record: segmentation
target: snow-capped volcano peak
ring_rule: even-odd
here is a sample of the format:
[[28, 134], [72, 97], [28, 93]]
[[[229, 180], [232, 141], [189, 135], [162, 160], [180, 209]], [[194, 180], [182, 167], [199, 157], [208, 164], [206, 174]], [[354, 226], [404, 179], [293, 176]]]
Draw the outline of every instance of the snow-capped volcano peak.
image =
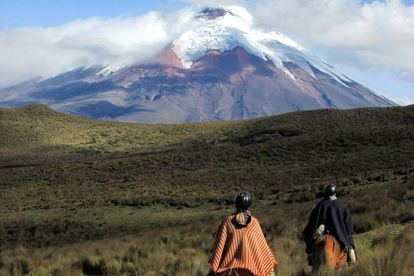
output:
[[222, 17], [229, 13], [232, 14], [231, 12], [222, 7], [212, 8], [207, 7], [200, 11], [196, 18], [201, 18], [211, 20], [213, 20], [219, 17]]
[[293, 78], [289, 71], [285, 66], [286, 63], [291, 62], [295, 64], [313, 76], [314, 74], [312, 67], [331, 76], [342, 83], [349, 80], [346, 76], [337, 71], [331, 66], [313, 56], [306, 50], [294, 41], [283, 34], [272, 31], [268, 32], [255, 27], [253, 17], [245, 8], [237, 6], [221, 6], [214, 8], [202, 8], [193, 11], [194, 13], [190, 20], [183, 25], [185, 26], [178, 36], [172, 43], [172, 49], [180, 60], [184, 68], [190, 68], [194, 62], [201, 57], [209, 50], [218, 50], [222, 52], [231, 50], [237, 47], [241, 47], [250, 53], [255, 55], [265, 60], [270, 60], [279, 68]]
[[206, 7], [194, 12], [198, 13], [193, 17], [197, 19], [213, 20], [226, 17], [231, 18], [239, 21], [236, 23], [241, 23], [241, 21], [249, 25], [253, 25], [253, 18], [249, 12], [245, 8], [237, 6], [220, 6], [216, 7]]
[[[325, 108], [354, 108], [368, 106], [391, 106], [395, 103], [377, 95], [365, 87], [335, 71], [333, 67], [317, 58], [290, 38], [280, 33], [257, 28], [253, 18], [244, 8], [233, 6], [184, 9], [171, 16], [157, 16], [157, 27], [150, 26], [150, 30], [143, 33], [147, 40], [144, 44], [148, 53], [143, 57], [132, 52], [124, 58], [114, 58], [105, 64], [80, 68], [65, 72], [52, 78], [45, 78], [0, 90], [0, 105], [11, 107], [29, 103], [44, 103], [58, 110], [92, 118], [109, 119], [122, 121], [155, 123], [244, 119], [278, 114], [295, 111]], [[139, 28], [135, 25], [125, 37], [140, 37], [134, 31]], [[139, 44], [124, 42], [128, 49], [132, 49]]]

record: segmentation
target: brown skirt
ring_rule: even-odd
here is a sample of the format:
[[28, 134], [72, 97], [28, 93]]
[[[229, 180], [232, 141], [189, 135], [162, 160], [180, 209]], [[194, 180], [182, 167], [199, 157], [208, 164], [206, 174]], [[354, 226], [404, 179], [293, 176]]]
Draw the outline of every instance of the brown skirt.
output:
[[341, 249], [339, 242], [331, 235], [324, 235], [319, 237], [314, 241], [313, 250], [314, 251], [313, 256], [313, 265], [316, 270], [321, 266], [325, 265], [327, 267], [331, 269], [337, 269], [335, 270], [342, 269], [347, 263], [347, 254], [343, 251]]

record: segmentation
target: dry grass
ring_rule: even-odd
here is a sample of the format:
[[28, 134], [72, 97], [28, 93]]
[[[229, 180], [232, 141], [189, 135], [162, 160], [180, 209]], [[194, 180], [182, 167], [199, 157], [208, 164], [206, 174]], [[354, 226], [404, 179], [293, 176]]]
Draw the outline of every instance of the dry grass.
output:
[[[0, 275], [20, 275], [29, 273], [33, 275], [77, 275], [90, 274], [121, 275], [206, 275], [209, 269], [207, 262], [209, 249], [212, 242], [211, 232], [214, 228], [210, 225], [199, 224], [183, 227], [173, 227], [162, 229], [158, 231], [147, 231], [138, 236], [132, 235], [121, 238], [73, 244], [60, 247], [51, 247], [35, 249], [18, 248], [1, 252], [0, 257]], [[409, 261], [414, 258], [414, 223], [404, 225], [391, 225], [355, 236], [358, 258], [358, 264], [347, 268], [338, 274], [349, 275], [413, 275], [414, 270]], [[303, 245], [298, 239], [282, 236], [269, 238], [269, 243], [280, 263], [276, 271], [278, 275], [306, 275], [311, 274], [310, 268], [306, 265], [306, 257], [303, 249]], [[334, 273], [327, 272], [319, 275], [330, 275]]]

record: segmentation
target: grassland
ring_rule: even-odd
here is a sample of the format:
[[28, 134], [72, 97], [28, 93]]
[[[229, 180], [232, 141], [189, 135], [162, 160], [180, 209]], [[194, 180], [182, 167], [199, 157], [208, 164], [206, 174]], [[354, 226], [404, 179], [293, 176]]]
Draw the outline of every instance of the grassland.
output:
[[212, 237], [220, 217], [231, 212], [233, 195], [240, 190], [251, 190], [255, 199], [253, 211], [260, 219], [268, 240], [281, 263], [279, 275], [300, 275], [308, 272], [300, 236], [310, 210], [317, 200], [324, 184], [331, 181], [338, 182], [341, 197], [350, 208], [353, 215], [361, 264], [346, 271], [356, 275], [410, 275], [413, 271], [402, 259], [411, 254], [414, 243], [414, 155], [414, 106], [381, 109], [335, 110], [319, 110], [246, 121], [168, 125], [147, 125], [92, 121], [55, 112], [43, 106], [36, 105], [17, 109], [0, 109], [0, 274], [66, 275], [71, 274], [205, 275], [208, 269], [207, 260]]

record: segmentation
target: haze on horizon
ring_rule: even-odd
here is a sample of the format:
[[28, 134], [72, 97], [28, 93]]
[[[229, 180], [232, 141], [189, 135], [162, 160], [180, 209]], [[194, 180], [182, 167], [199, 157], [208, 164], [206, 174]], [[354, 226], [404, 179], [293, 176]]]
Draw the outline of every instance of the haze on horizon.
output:
[[121, 2], [112, 0], [103, 2], [94, 0], [86, 2], [77, 0], [63, 3], [45, 0], [31, 1], [26, 0], [14, 1], [0, 0], [0, 59], [4, 65], [0, 67], [0, 87], [8, 86], [38, 76], [49, 77], [71, 69], [99, 64], [133, 63], [146, 58], [165, 46], [179, 29], [179, 21], [193, 5], [217, 5], [218, 3], [243, 6], [253, 15], [255, 24], [261, 28], [284, 33], [312, 52], [360, 83], [400, 104], [414, 104], [414, 52], [410, 50], [414, 45], [414, 2], [397, 0], [379, 1], [334, 0], [328, 1], [278, 0], [234, 1], [150, 1], [126, 0]]

